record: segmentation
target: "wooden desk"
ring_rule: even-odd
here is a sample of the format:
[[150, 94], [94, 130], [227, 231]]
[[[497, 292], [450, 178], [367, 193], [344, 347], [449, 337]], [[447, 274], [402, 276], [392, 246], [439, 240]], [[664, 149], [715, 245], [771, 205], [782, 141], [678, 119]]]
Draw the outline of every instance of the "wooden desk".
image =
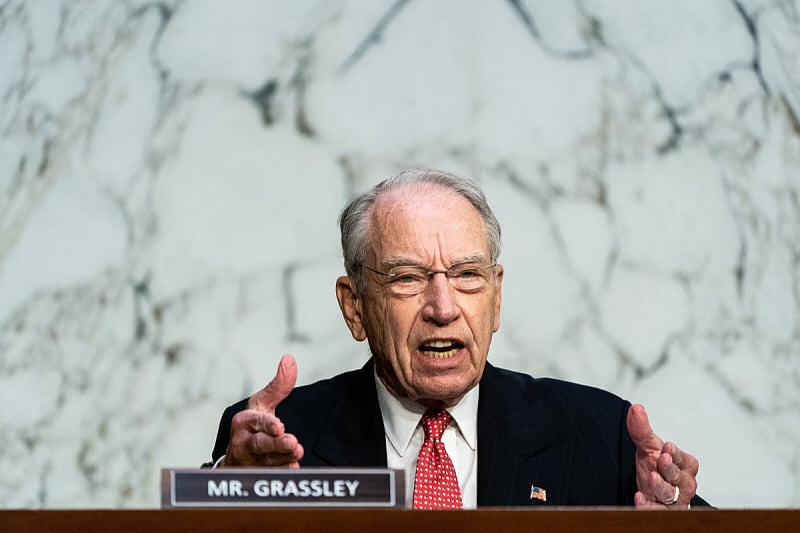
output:
[[530, 510], [509, 508], [462, 511], [447, 511], [299, 509], [287, 510], [250, 509], [242, 510], [217, 509], [171, 510], [14, 510], [0, 511], [0, 531], [5, 533], [34, 531], [119, 533], [132, 532], [215, 532], [234, 531], [238, 533], [254, 532], [314, 531], [337, 532], [376, 531], [381, 533], [419, 531], [523, 531], [572, 532], [576, 531], [615, 532], [625, 531], [654, 532], [800, 532], [800, 509], [758, 510], [698, 510], [674, 512], [664, 511], [638, 511], [631, 509], [574, 509]]

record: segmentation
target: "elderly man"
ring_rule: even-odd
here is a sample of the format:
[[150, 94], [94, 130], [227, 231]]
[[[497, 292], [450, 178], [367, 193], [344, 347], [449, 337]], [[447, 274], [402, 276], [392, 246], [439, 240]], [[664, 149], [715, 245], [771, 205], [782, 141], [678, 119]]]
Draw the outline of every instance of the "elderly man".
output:
[[527, 505], [630, 505], [684, 509], [704, 502], [696, 495], [697, 459], [653, 434], [643, 406], [632, 405], [605, 391], [552, 379], [539, 379], [494, 367], [486, 361], [492, 337], [499, 327], [503, 268], [497, 261], [500, 251], [500, 227], [480, 190], [468, 180], [435, 170], [412, 170], [398, 174], [351, 200], [340, 217], [346, 275], [336, 280], [336, 295], [346, 324], [355, 340], [367, 340], [372, 356], [363, 368], [295, 389], [296, 361], [289, 355], [282, 357], [275, 378], [262, 390], [224, 411], [212, 457], [219, 467], [232, 466], [385, 466], [407, 470], [407, 501], [416, 508]]

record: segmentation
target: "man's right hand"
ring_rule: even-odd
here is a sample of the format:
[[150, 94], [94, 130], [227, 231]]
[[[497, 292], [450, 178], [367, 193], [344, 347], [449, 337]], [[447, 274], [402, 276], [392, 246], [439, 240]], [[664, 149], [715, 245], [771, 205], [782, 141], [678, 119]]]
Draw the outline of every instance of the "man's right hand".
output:
[[275, 410], [278, 404], [286, 398], [295, 386], [297, 375], [296, 360], [289, 354], [282, 356], [276, 375], [269, 384], [249, 398], [246, 410], [237, 413], [232, 420], [230, 439], [225, 458], [220, 465], [224, 467], [241, 466], [262, 466], [292, 468], [299, 468], [299, 460], [303, 457], [304, 449], [293, 434], [287, 433], [281, 420], [275, 416]]

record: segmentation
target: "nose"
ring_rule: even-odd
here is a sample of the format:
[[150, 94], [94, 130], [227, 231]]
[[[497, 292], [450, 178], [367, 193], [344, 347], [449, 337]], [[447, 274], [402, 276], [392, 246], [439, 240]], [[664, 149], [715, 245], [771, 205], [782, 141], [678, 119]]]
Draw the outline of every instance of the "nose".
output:
[[425, 291], [422, 293], [425, 300], [422, 315], [424, 320], [433, 322], [444, 325], [451, 323], [460, 316], [460, 309], [455, 300], [454, 290], [444, 272], [436, 272], [431, 277]]

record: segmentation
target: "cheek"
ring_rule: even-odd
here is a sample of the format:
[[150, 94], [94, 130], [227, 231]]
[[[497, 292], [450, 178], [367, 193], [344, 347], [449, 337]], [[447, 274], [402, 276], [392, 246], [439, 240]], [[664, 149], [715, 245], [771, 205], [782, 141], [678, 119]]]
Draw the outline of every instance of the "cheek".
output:
[[394, 354], [406, 352], [409, 334], [413, 326], [415, 315], [412, 311], [410, 306], [405, 306], [401, 304], [412, 302], [396, 302], [397, 305], [373, 305], [369, 311], [370, 332], [374, 334], [372, 338], [377, 341], [384, 355], [391, 357]]
[[[410, 364], [411, 354], [416, 348], [409, 343], [418, 320], [419, 314], [415, 306], [411, 305], [404, 306], [399, 305], [387, 310], [383, 332], [386, 348], [390, 350], [391, 356], [404, 366]], [[414, 302], [398, 302], [411, 304]]]
[[413, 324], [413, 320], [409, 318], [408, 314], [396, 311], [388, 311], [385, 317], [384, 331], [387, 340], [397, 347], [405, 346], [407, 342], [410, 330]]
[[471, 309], [469, 314], [465, 314], [473, 336], [476, 343], [478, 343], [482, 345], [488, 343], [493, 333], [497, 331], [498, 321], [498, 316], [492, 307], [477, 307]]
[[377, 347], [382, 353], [386, 337], [386, 326], [388, 321], [388, 317], [385, 313], [385, 309], [378, 305], [374, 301], [364, 306], [364, 313], [363, 318], [368, 339], [374, 352]]

